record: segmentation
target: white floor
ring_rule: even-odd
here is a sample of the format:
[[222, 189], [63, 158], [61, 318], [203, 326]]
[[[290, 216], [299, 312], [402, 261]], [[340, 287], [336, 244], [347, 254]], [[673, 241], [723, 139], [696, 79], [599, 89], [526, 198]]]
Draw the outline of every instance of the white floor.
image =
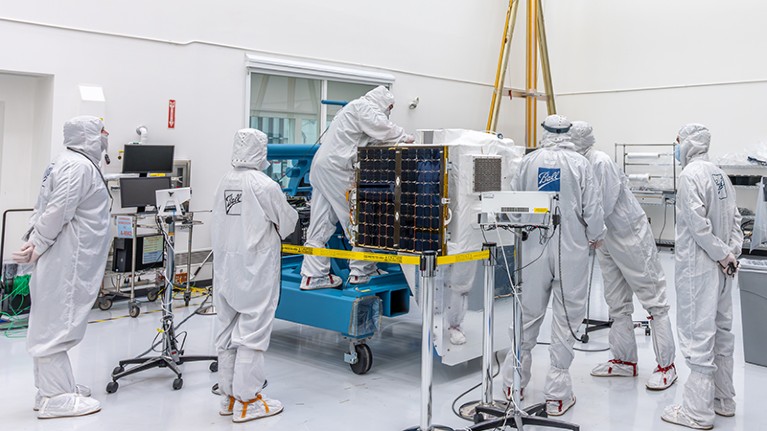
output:
[[[269, 387], [265, 393], [285, 403], [285, 412], [275, 417], [239, 425], [217, 414], [218, 399], [209, 391], [217, 376], [209, 372], [207, 363], [184, 364], [184, 387], [177, 391], [171, 390], [172, 374], [166, 369], [154, 370], [121, 380], [118, 393], [108, 395], [104, 389], [118, 360], [145, 351], [154, 336], [159, 322], [159, 313], [143, 313], [136, 319], [119, 317], [127, 315], [127, 303], [119, 302], [108, 312], [93, 310], [92, 319], [119, 318], [90, 324], [85, 339], [72, 353], [73, 366], [79, 382], [93, 388], [95, 397], [102, 402], [103, 412], [88, 417], [42, 421], [37, 419], [32, 409], [34, 392], [31, 360], [26, 353], [24, 339], [0, 337], [0, 427], [9, 430], [191, 430], [195, 429], [280, 430], [401, 430], [419, 424], [420, 404], [420, 319], [414, 303], [409, 316], [385, 320], [383, 330], [370, 343], [374, 357], [373, 369], [365, 376], [354, 375], [341, 359], [348, 345], [338, 334], [281, 321], [276, 324], [267, 358]], [[580, 424], [582, 430], [682, 430], [659, 420], [664, 405], [681, 400], [682, 384], [689, 373], [680, 354], [676, 357], [681, 380], [667, 391], [656, 393], [644, 390], [644, 382], [654, 365], [651, 341], [639, 329], [636, 333], [640, 354], [640, 378], [595, 379], [588, 374], [594, 363], [608, 359], [608, 353], [578, 353], [571, 368], [578, 403], [562, 419]], [[737, 415], [731, 419], [716, 417], [716, 430], [767, 430], [767, 418], [762, 411], [767, 394], [767, 368], [744, 363], [742, 346], [739, 295], [736, 288], [734, 296], [735, 310], [734, 332], [736, 336], [735, 367]], [[460, 429], [470, 424], [452, 413], [451, 404], [458, 395], [480, 381], [480, 361], [476, 360], [452, 367], [444, 366], [435, 357], [433, 423]], [[183, 328], [189, 332], [186, 350], [189, 354], [208, 354], [212, 352], [213, 317], [195, 316]], [[533, 378], [525, 394], [528, 402], [542, 402], [542, 386], [549, 361], [546, 346], [534, 349]], [[669, 295], [674, 310], [673, 256], [665, 251], [662, 258], [670, 286]], [[590, 344], [577, 346], [592, 350], [606, 346], [607, 331], [592, 332]], [[602, 301], [593, 300], [592, 317], [606, 318]], [[478, 399], [479, 391], [475, 390], [457, 404]], [[192, 308], [177, 308], [177, 315], [184, 317]], [[500, 380], [496, 379], [495, 392], [501, 398]], [[547, 341], [549, 331], [544, 327], [541, 341]], [[643, 319], [643, 313], [636, 312], [635, 319]], [[597, 287], [593, 295], [602, 294]]]

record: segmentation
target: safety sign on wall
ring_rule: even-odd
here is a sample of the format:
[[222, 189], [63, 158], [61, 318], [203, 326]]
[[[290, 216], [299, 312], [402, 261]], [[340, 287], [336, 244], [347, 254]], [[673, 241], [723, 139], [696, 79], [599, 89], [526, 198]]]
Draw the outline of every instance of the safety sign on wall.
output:
[[170, 101], [169, 99], [168, 112], [168, 127], [169, 129], [173, 129], [175, 128], [176, 118], [176, 101], [171, 99]]

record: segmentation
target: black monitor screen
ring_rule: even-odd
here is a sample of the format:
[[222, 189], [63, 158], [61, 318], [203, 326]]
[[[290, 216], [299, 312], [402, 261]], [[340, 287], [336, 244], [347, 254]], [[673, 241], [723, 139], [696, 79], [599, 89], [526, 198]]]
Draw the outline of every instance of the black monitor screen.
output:
[[147, 173], [151, 172], [160, 173], [169, 173], [173, 172], [174, 145], [151, 145], [129, 144], [124, 146], [123, 165], [123, 173]]
[[120, 178], [120, 195], [122, 208], [156, 206], [156, 201], [155, 190], [171, 189], [171, 177], [141, 177], [139, 178]]

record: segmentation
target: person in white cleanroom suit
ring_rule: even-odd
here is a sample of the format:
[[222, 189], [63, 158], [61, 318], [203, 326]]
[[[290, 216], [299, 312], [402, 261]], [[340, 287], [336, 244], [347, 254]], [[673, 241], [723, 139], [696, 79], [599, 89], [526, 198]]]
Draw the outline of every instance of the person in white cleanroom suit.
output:
[[17, 263], [35, 263], [30, 282], [31, 307], [27, 337], [27, 348], [34, 361], [35, 384], [38, 389], [34, 407], [40, 419], [86, 415], [100, 411], [100, 403], [90, 396], [90, 389], [75, 383], [68, 351], [81, 341], [86, 331], [88, 315], [97, 297], [104, 274], [109, 243], [109, 225], [110, 195], [99, 166], [100, 161], [107, 148], [107, 132], [99, 117], [81, 116], [67, 121], [63, 128], [65, 149], [45, 171], [39, 196], [30, 222], [31, 226], [22, 249], [12, 256]]
[[609, 332], [609, 341], [612, 359], [595, 367], [591, 372], [592, 376], [605, 377], [622, 376], [637, 377], [637, 348], [632, 317], [634, 293], [648, 314], [650, 323], [657, 365], [645, 386], [653, 391], [669, 388], [678, 378], [674, 364], [675, 350], [672, 327], [668, 314], [669, 306], [666, 294], [665, 276], [659, 260], [654, 238], [647, 218], [639, 203], [628, 187], [628, 180], [625, 175], [606, 153], [592, 149], [595, 142], [592, 128], [588, 123], [574, 120], [571, 132], [572, 140], [578, 152], [583, 155], [591, 162], [596, 180], [602, 193], [602, 200], [607, 231], [603, 247], [597, 251], [605, 288], [604, 296], [613, 322]]
[[[512, 181], [512, 189], [519, 191], [545, 191], [558, 193], [561, 224], [554, 230], [544, 231], [536, 228], [522, 244], [522, 297], [523, 325], [521, 345], [521, 386], [524, 390], [531, 377], [531, 350], [535, 345], [550, 297], [554, 297], [552, 304], [553, 317], [549, 350], [551, 363], [544, 387], [547, 413], [553, 416], [563, 415], [575, 403], [569, 369], [574, 356], [573, 346], [575, 339], [571, 332], [577, 330], [585, 315], [587, 295], [589, 247], [599, 248], [605, 233], [605, 228], [598, 184], [595, 180], [588, 160], [576, 152], [570, 140], [570, 123], [564, 116], [550, 115], [542, 125], [545, 130], [538, 150], [526, 155], [521, 162], [519, 173]], [[502, 367], [504, 390], [509, 399], [513, 378], [514, 352], [510, 351]], [[557, 280], [561, 280], [561, 288]]]
[[[313, 160], [310, 172], [310, 182], [313, 188], [311, 202], [310, 224], [307, 233], [306, 246], [310, 247], [323, 248], [336, 230], [336, 224], [340, 222], [345, 234], [349, 239], [350, 209], [346, 194], [354, 185], [354, 165], [357, 159], [357, 149], [375, 141], [413, 143], [414, 138], [388, 119], [395, 102], [393, 94], [383, 86], [378, 86], [363, 96], [350, 102], [338, 112], [331, 123]], [[330, 273], [330, 263], [327, 257], [304, 255], [301, 271], [302, 279], [300, 289], [307, 290], [336, 287], [342, 283], [341, 278]], [[350, 260], [349, 265], [350, 272], [349, 283], [354, 284], [363, 284], [368, 282], [371, 275], [378, 274], [376, 264], [370, 262]], [[362, 250], [356, 247], [354, 251]]]
[[233, 169], [223, 177], [218, 186], [213, 208], [212, 245], [214, 256], [214, 302], [217, 312], [216, 344], [219, 367], [219, 388], [222, 394], [220, 415], [232, 415], [233, 422], [243, 422], [277, 414], [284, 410], [281, 403], [265, 396], [262, 391], [265, 385], [264, 354], [268, 347], [280, 293], [281, 240], [294, 232], [298, 218], [297, 212], [288, 203], [279, 185], [262, 171], [267, 167], [267, 135], [257, 129], [241, 129], [235, 134], [231, 165]]
[[675, 278], [677, 297], [677, 325], [680, 349], [691, 372], [684, 388], [682, 405], [667, 406], [662, 416], [663, 420], [696, 429], [712, 429], [716, 415], [729, 417], [735, 414], [733, 371], [734, 336], [731, 332], [732, 324], [732, 277], [737, 269], [737, 257], [741, 252], [743, 236], [740, 226], [741, 217], [736, 205], [735, 191], [727, 175], [707, 159], [711, 136], [707, 128], [699, 124], [687, 124], [678, 133], [678, 158], [683, 168], [678, 180], [676, 213], [677, 217], [675, 244]]

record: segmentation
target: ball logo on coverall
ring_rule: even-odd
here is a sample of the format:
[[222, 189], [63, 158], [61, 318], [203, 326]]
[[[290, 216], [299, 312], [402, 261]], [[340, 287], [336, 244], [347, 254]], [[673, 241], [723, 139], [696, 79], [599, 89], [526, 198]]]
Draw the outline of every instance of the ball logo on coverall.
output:
[[241, 215], [242, 191], [240, 190], [226, 190], [224, 194], [225, 206], [227, 216], [228, 215]]
[[548, 168], [538, 167], [538, 191], [553, 191], [560, 192], [560, 175], [561, 173], [559, 168]]
[[712, 174], [713, 181], [717, 188], [717, 194], [719, 199], [722, 200], [727, 198], [727, 193], [725, 187], [725, 183], [724, 178], [722, 174]]

